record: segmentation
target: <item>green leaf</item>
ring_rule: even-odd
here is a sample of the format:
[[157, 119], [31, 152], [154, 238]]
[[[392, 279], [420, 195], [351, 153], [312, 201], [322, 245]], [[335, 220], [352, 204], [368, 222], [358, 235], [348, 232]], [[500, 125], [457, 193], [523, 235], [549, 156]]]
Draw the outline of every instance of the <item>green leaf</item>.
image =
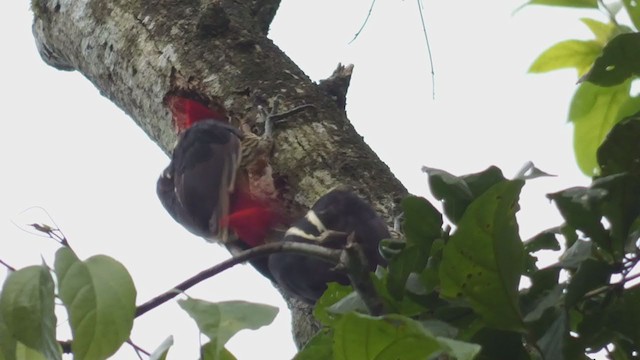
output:
[[454, 224], [461, 218], [464, 211], [468, 205], [473, 199], [473, 194], [467, 183], [463, 179], [453, 175], [443, 170], [426, 167], [421, 168], [428, 176], [430, 188], [433, 195], [436, 199], [442, 202], [445, 214]]
[[445, 215], [454, 223], [458, 222], [464, 213], [465, 210], [473, 200], [482, 194], [493, 185], [505, 179], [500, 169], [494, 166], [492, 166], [481, 172], [457, 177], [442, 170], [425, 167], [421, 169], [428, 174], [430, 187], [435, 198], [442, 201]]
[[560, 262], [559, 263], [561, 267], [571, 269], [577, 269], [582, 262], [591, 257], [592, 253], [593, 243], [589, 241], [577, 240], [571, 247], [564, 252], [560, 258]]
[[162, 342], [159, 347], [154, 350], [150, 355], [148, 360], [166, 360], [169, 351], [171, 346], [173, 346], [174, 341], [173, 336], [170, 336]]
[[565, 68], [575, 68], [580, 76], [584, 75], [591, 67], [595, 60], [601, 53], [603, 46], [596, 41], [566, 40], [556, 44], [544, 51], [534, 62], [530, 67], [528, 71], [531, 73], [542, 73]]
[[566, 312], [560, 312], [559, 316], [556, 319], [551, 326], [538, 342], [538, 346], [542, 353], [544, 359], [550, 359], [565, 360], [565, 350], [567, 338], [569, 337], [569, 332]]
[[598, 175], [599, 170], [596, 158], [596, 151], [614, 125], [623, 118], [632, 114], [622, 112], [623, 106], [629, 101], [630, 81], [614, 87], [602, 87], [588, 83], [580, 84], [571, 102], [569, 114], [569, 119], [574, 125], [574, 149], [577, 162], [582, 172], [588, 176]]
[[236, 360], [236, 358], [229, 350], [224, 347], [219, 347], [216, 341], [210, 341], [202, 346], [200, 349], [201, 355], [201, 360]]
[[471, 340], [475, 343], [479, 344], [482, 348], [480, 355], [476, 360], [531, 360], [531, 358], [527, 353], [523, 346], [523, 339], [521, 334], [509, 331], [498, 330], [487, 328], [483, 328], [475, 334]]
[[610, 311], [608, 315], [605, 319], [607, 326], [611, 329], [619, 333], [632, 342], [636, 348], [640, 346], [640, 327], [637, 325], [640, 324], [640, 288], [625, 289], [621, 296], [617, 296], [614, 301], [610, 306]]
[[[30, 266], [11, 273], [4, 283], [0, 297], [0, 308], [5, 329], [4, 330], [14, 339], [50, 359], [62, 359], [61, 351], [56, 340], [56, 331], [57, 321], [54, 311], [54, 282], [48, 268], [44, 265]], [[19, 346], [14, 341], [13, 345], [9, 340], [9, 346]]]
[[[640, 117], [636, 114], [617, 123], [607, 135], [597, 152], [597, 158], [602, 172], [602, 176], [606, 176], [624, 172], [628, 172], [635, 177], [640, 179], [640, 148]], [[636, 111], [640, 111], [640, 98], [632, 98], [637, 104]]]
[[524, 321], [531, 322], [539, 320], [544, 314], [547, 310], [558, 307], [560, 304], [561, 297], [563, 293], [564, 287], [559, 285], [546, 295], [546, 296], [540, 300], [535, 308], [525, 316]]
[[[15, 360], [17, 342], [13, 336], [10, 332], [5, 323], [2, 315], [1, 304], [0, 307], [0, 360]], [[0, 305], [2, 300], [2, 293], [0, 293]]]
[[353, 292], [352, 286], [343, 285], [336, 283], [329, 283], [327, 289], [317, 302], [313, 311], [314, 317], [321, 323], [327, 326], [331, 325], [336, 320], [336, 316], [332, 312], [328, 311], [329, 308]]
[[538, 5], [559, 6], [565, 7], [586, 8], [598, 8], [597, 0], [531, 0], [527, 3], [530, 5]]
[[531, 285], [528, 289], [524, 289], [521, 293], [520, 297], [523, 311], [526, 314], [525, 321], [534, 320], [535, 316], [529, 314], [537, 309], [544, 300], [558, 287], [558, 279], [561, 268], [556, 266], [552, 266], [536, 271], [529, 275], [531, 281]]
[[636, 29], [640, 29], [640, 7], [637, 1], [635, 0], [623, 0], [623, 2], [624, 6], [628, 13]]
[[413, 196], [408, 196], [402, 200], [401, 206], [404, 212], [404, 222], [403, 230], [408, 244], [413, 244], [422, 246], [428, 254], [432, 242], [441, 236], [443, 222], [442, 215], [429, 201], [421, 197]]
[[333, 333], [325, 328], [319, 331], [292, 360], [322, 360], [333, 359]]
[[591, 259], [586, 259], [578, 268], [576, 272], [571, 278], [567, 290], [565, 300], [566, 306], [570, 307], [578, 303], [586, 293], [602, 286], [608, 285], [613, 269], [611, 266], [605, 263]]
[[412, 272], [421, 272], [425, 266], [429, 254], [420, 246], [410, 246], [396, 256], [389, 262], [388, 269], [387, 287], [389, 294], [397, 300], [401, 300], [404, 296], [407, 280]]
[[135, 311], [136, 290], [132, 279], [125, 267], [114, 259], [104, 255], [93, 256], [84, 261], [79, 260], [75, 253], [68, 248], [64, 247], [56, 252], [55, 269], [58, 279], [59, 294], [68, 312], [73, 338], [73, 350], [75, 359], [106, 359], [118, 350], [123, 343], [129, 338], [133, 323]]
[[470, 360], [475, 359], [480, 352], [481, 348], [479, 345], [456, 340], [443, 337], [437, 337], [438, 340], [441, 345], [446, 345], [450, 350], [446, 352], [452, 355], [454, 359], [461, 360]]
[[38, 351], [31, 348], [19, 342], [16, 349], [16, 360], [51, 360], [47, 359], [43, 354]]
[[636, 245], [630, 234], [633, 232], [632, 227], [635, 220], [640, 214], [640, 177], [635, 178], [627, 173], [622, 173], [599, 178], [592, 183], [592, 189], [600, 189], [606, 192], [605, 197], [598, 202], [599, 209], [609, 223], [609, 241], [605, 244], [598, 244], [613, 257], [614, 261], [621, 262], [625, 255], [625, 248]]
[[640, 75], [640, 33], [625, 33], [617, 36], [610, 40], [602, 50], [602, 55], [596, 59], [590, 71], [582, 79], [601, 86], [612, 86], [621, 84], [631, 77]]
[[524, 258], [523, 245], [519, 237], [515, 214], [518, 207], [517, 202], [524, 180], [502, 182], [493, 186], [470, 205], [459, 223], [458, 228], [444, 248], [443, 258], [440, 268], [441, 295], [451, 298], [463, 298], [469, 302], [473, 308], [488, 324], [499, 329], [518, 331], [524, 330], [517, 299], [519, 279], [523, 268]]
[[372, 359], [379, 360], [396, 360], [401, 355], [402, 359], [411, 360], [422, 360], [441, 352], [452, 354], [449, 344], [440, 341], [429, 333], [417, 322], [407, 317], [396, 315], [389, 315], [381, 317], [374, 317], [353, 313], [344, 315], [336, 324], [334, 332], [334, 346], [333, 350], [334, 360], [349, 360], [353, 359], [364, 360]]
[[214, 303], [196, 299], [178, 300], [179, 305], [195, 320], [198, 326], [199, 330], [217, 344], [217, 350], [216, 354], [219, 355], [223, 352], [223, 348], [227, 341], [238, 332], [245, 329], [250, 329], [255, 330], [259, 328], [270, 324], [274, 319], [278, 312], [278, 308], [272, 306], [241, 301], [230, 301]]
[[524, 248], [526, 252], [531, 253], [536, 252], [542, 250], [560, 250], [561, 248], [556, 236], [559, 232], [559, 228], [552, 228], [543, 231], [539, 233], [530, 239], [526, 240], [524, 243]]
[[597, 42], [602, 45], [601, 48], [615, 35], [620, 31], [617, 25], [613, 23], [605, 23], [589, 18], [581, 18], [580, 20], [591, 30], [595, 37]]
[[559, 192], [547, 195], [548, 198], [554, 201], [565, 221], [571, 226], [583, 232], [589, 238], [598, 244], [606, 246], [608, 242], [608, 233], [601, 222], [602, 216], [598, 208], [598, 204], [606, 195], [606, 191], [599, 189], [593, 189], [581, 187], [573, 187]]

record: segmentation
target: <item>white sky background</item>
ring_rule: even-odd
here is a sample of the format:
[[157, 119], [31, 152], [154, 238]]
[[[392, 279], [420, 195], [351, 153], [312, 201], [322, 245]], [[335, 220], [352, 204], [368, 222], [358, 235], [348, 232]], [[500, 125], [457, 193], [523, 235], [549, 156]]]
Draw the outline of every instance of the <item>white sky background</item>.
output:
[[[285, 0], [272, 26], [271, 37], [314, 81], [329, 76], [338, 62], [356, 64], [348, 97], [348, 115], [360, 134], [412, 193], [428, 196], [427, 177], [419, 171], [422, 165], [441, 168], [458, 175], [480, 171], [495, 163], [510, 177], [528, 160], [557, 177], [529, 181], [521, 198], [520, 226], [523, 239], [561, 222], [554, 207], [543, 195], [590, 181], [578, 172], [572, 153], [572, 128], [566, 121], [569, 102], [575, 87], [576, 71], [568, 70], [546, 75], [527, 75], [526, 70], [539, 53], [559, 40], [590, 37], [588, 29], [577, 20], [579, 16], [593, 16], [605, 22], [606, 18], [596, 11], [567, 11], [557, 8], [527, 7], [512, 17], [512, 12], [524, 1], [425, 1], [424, 9], [436, 71], [436, 99], [432, 99], [430, 68], [415, 0], [378, 1], [366, 28], [354, 43], [347, 45], [368, 13], [369, 0], [352, 1], [332, 0]], [[22, 211], [40, 205], [51, 214], [81, 258], [105, 253], [122, 262], [130, 271], [138, 289], [139, 304], [229, 256], [223, 249], [206, 243], [182, 229], [166, 213], [155, 196], [155, 180], [169, 159], [125, 114], [106, 99], [80, 74], [61, 72], [45, 65], [38, 56], [31, 33], [31, 16], [27, 2], [6, 1], [0, 14], [0, 36], [4, 50], [0, 60], [1, 98], [3, 128], [0, 153], [3, 172], [0, 193], [0, 258], [18, 268], [46, 261], [51, 266], [57, 243], [22, 232], [13, 223], [48, 222], [40, 210]], [[274, 324], [258, 331], [244, 331], [231, 340], [228, 348], [240, 359], [288, 359], [295, 353], [290, 334], [290, 316], [278, 293], [248, 266], [239, 266], [188, 291], [190, 296], [215, 301], [240, 299], [277, 305], [281, 310]], [[136, 319], [131, 340], [150, 352], [169, 335], [176, 337], [170, 359], [197, 359], [198, 335], [195, 323], [172, 301]], [[126, 344], [114, 358], [131, 360], [136, 356]], [[0, 279], [7, 271], [0, 267]]]

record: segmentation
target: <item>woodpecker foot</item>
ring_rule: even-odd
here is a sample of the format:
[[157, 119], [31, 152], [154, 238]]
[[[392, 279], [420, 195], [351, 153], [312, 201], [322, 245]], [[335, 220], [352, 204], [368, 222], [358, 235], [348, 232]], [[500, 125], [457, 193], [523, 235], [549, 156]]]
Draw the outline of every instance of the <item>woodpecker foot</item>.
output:
[[259, 106], [259, 116], [258, 123], [264, 123], [264, 132], [263, 137], [271, 137], [273, 133], [273, 125], [289, 120], [287, 119], [310, 108], [315, 108], [315, 106], [311, 104], [305, 104], [283, 112], [279, 112], [280, 102], [281, 95], [276, 95], [275, 97], [269, 100], [269, 108], [268, 112], [263, 106]]

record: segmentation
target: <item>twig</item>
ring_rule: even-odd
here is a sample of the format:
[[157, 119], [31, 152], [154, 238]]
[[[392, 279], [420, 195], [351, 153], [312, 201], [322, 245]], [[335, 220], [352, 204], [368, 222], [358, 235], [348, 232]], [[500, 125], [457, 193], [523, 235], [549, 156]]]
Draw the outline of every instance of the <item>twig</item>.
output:
[[239, 252], [233, 257], [207, 269], [199, 273], [174, 287], [168, 291], [156, 297], [137, 307], [135, 315], [137, 317], [162, 304], [168, 301], [197, 284], [230, 268], [234, 266], [249, 260], [279, 252], [293, 252], [313, 256], [337, 264], [340, 262], [342, 250], [329, 249], [322, 246], [312, 244], [289, 242], [279, 242], [259, 246], [245, 251]]
[[423, 14], [421, 0], [417, 0], [418, 8], [422, 26], [427, 48], [430, 65], [432, 82], [432, 98], [435, 99], [435, 74], [433, 60], [429, 41], [426, 27]]
[[366, 257], [361, 246], [353, 241], [353, 233], [348, 238], [348, 243], [343, 254], [343, 258], [341, 262], [345, 263], [348, 276], [354, 289], [360, 296], [368, 310], [370, 315], [377, 316], [384, 314], [385, 312], [384, 302], [378, 294], [371, 279]]
[[350, 44], [355, 41], [362, 31], [367, 23], [372, 13], [372, 10], [375, 4], [376, 0], [372, 0], [372, 2], [366, 17], [363, 23], [360, 28], [356, 33], [354, 36], [354, 38], [347, 44]]
[[4, 266], [10, 271], [15, 272], [16, 270], [17, 269], [11, 266], [1, 259], [0, 260], [0, 264]]
[[148, 358], [150, 355], [150, 353], [137, 345], [130, 339], [129, 339], [125, 342], [127, 343], [133, 348], [137, 355], [140, 360], [143, 360], [141, 353], [147, 356]]
[[633, 275], [625, 278], [618, 282], [603, 286], [586, 293], [584, 296], [585, 299], [588, 298], [597, 296], [610, 290], [611, 289], [622, 286], [628, 282], [638, 278], [640, 278], [640, 273], [637, 273]]
[[612, 24], [616, 25], [614, 26], [619, 26], [619, 25], [615, 17], [615, 15], [606, 5], [603, 0], [598, 0], [598, 4], [599, 4], [601, 8], [603, 8], [605, 12]]

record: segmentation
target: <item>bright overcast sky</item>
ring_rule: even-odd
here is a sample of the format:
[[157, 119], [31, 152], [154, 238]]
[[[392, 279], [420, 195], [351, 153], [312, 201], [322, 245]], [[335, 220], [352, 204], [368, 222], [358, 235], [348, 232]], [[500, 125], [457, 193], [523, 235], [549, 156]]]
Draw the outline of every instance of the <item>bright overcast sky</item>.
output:
[[[572, 152], [572, 129], [565, 119], [576, 79], [575, 71], [568, 70], [546, 75], [530, 75], [525, 72], [537, 54], [559, 40], [590, 37], [587, 28], [577, 20], [580, 15], [607, 21], [598, 11], [570, 12], [555, 8], [529, 7], [512, 16], [521, 1], [425, 1], [424, 10], [436, 71], [434, 101], [427, 54], [415, 0], [378, 1], [366, 28], [355, 42], [348, 44], [366, 16], [370, 0], [351, 1], [333, 0], [285, 0], [272, 26], [271, 37], [314, 81], [329, 76], [338, 62], [356, 64], [348, 98], [348, 115], [361, 135], [411, 192], [428, 196], [427, 178], [420, 171], [422, 164], [460, 174], [477, 172], [495, 163], [512, 177], [527, 160], [557, 177], [528, 182], [521, 199], [521, 236], [525, 238], [562, 221], [543, 194], [589, 182], [578, 171]], [[0, 258], [16, 267], [42, 263], [42, 257], [50, 266], [57, 246], [53, 241], [24, 233], [12, 223], [49, 222], [38, 209], [25, 210], [35, 206], [44, 207], [63, 230], [77, 254], [83, 259], [95, 254], [107, 254], [122, 262], [130, 271], [138, 289], [138, 304], [229, 256], [221, 247], [210, 245], [186, 232], [167, 215], [155, 196], [155, 180], [169, 159], [125, 114], [106, 99], [81, 74], [61, 72], [45, 65], [39, 58], [31, 33], [31, 14], [25, 1], [6, 1], [0, 14], [0, 36], [4, 47], [0, 68], [4, 131], [0, 142], [3, 171], [0, 199]], [[248, 266], [237, 267], [188, 291], [189, 296], [215, 301], [240, 299], [277, 305], [281, 310], [274, 324], [258, 331], [243, 331], [230, 342], [229, 349], [241, 359], [288, 359], [295, 353], [290, 334], [290, 316], [278, 293]], [[131, 340], [150, 352], [171, 334], [176, 341], [169, 359], [197, 359], [198, 333], [195, 323], [172, 301], [136, 320]], [[135, 359], [132, 349], [126, 344], [114, 358]], [[0, 279], [7, 273], [0, 268]]]

